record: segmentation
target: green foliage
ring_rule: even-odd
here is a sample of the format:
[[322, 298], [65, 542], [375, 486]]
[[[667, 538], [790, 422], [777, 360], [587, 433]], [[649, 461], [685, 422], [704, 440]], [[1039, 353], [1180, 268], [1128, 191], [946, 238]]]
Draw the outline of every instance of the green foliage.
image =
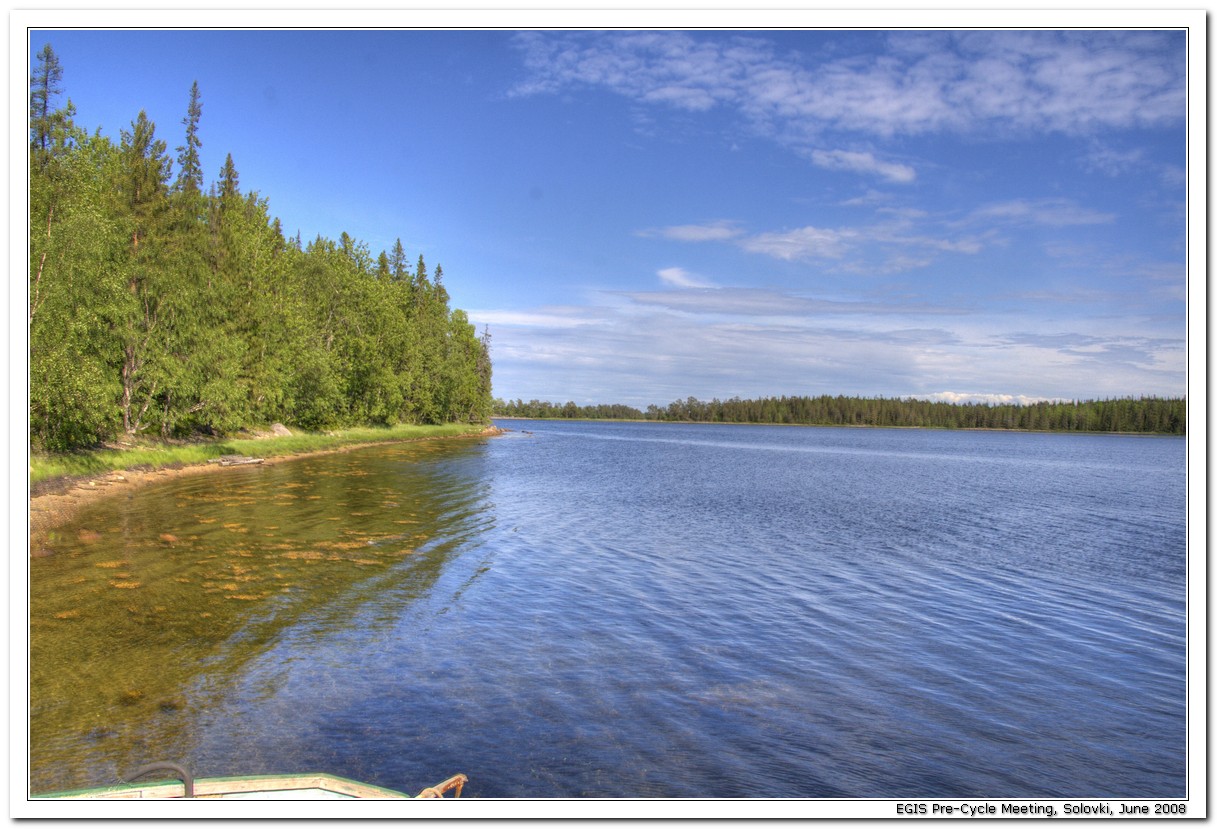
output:
[[95, 357], [75, 352], [69, 347], [40, 351], [32, 356], [30, 368], [31, 397], [30, 402], [31, 438], [36, 444], [52, 451], [66, 451], [77, 447], [94, 445], [113, 432], [117, 424], [112, 403], [117, 391], [117, 384], [104, 365]]
[[52, 109], [53, 100], [61, 93], [63, 69], [50, 45], [46, 44], [37, 56], [38, 62], [30, 81], [29, 114], [31, 133], [31, 150], [37, 163], [42, 163], [53, 148], [55, 131], [70, 115], [70, 111], [60, 111]]
[[116, 144], [100, 135], [89, 136], [74, 125], [71, 106], [54, 109], [63, 71], [47, 46], [31, 79], [30, 378], [31, 439], [37, 449], [68, 450], [123, 435], [227, 435], [249, 425], [279, 421], [311, 430], [366, 424], [484, 422], [491, 412], [488, 340], [479, 341], [463, 312], [451, 310], [439, 267], [430, 281], [421, 255], [415, 277], [399, 239], [390, 253], [373, 256], [365, 244], [344, 232], [337, 243], [321, 237], [303, 249], [298, 238], [289, 242], [262, 197], [243, 193], [231, 154], [206, 193], [198, 158], [201, 100], [197, 84], [191, 87], [177, 177], [170, 187], [171, 161], [154, 125], [142, 111]]
[[197, 193], [202, 190], [203, 176], [199, 152], [201, 141], [198, 136], [198, 128], [202, 110], [200, 95], [197, 80], [192, 85], [187, 113], [182, 122], [186, 128], [184, 145], [177, 147], [178, 155], [179, 173], [175, 185], [175, 189]]
[[962, 404], [905, 399], [818, 396], [700, 401], [692, 397], [674, 402], [663, 408], [651, 405], [645, 413], [627, 406], [577, 406], [571, 401], [562, 406], [542, 401], [494, 401], [494, 415], [536, 418], [645, 419], [658, 421], [941, 428], [1006, 429], [1045, 431], [1114, 432], [1182, 435], [1186, 433], [1186, 399], [1149, 397], [1067, 402], [1043, 402], [1026, 405]]
[[543, 419], [641, 420], [646, 417], [643, 412], [635, 408], [620, 404], [599, 404], [579, 406], [571, 400], [561, 405], [535, 399], [526, 403], [521, 399], [510, 401], [494, 399], [492, 411], [495, 416]]

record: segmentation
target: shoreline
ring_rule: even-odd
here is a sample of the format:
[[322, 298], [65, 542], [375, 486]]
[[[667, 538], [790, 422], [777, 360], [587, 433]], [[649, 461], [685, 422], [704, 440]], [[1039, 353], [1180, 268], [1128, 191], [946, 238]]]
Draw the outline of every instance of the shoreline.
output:
[[[71, 521], [82, 508], [104, 498], [114, 497], [148, 485], [193, 475], [219, 472], [227, 467], [205, 461], [191, 464], [177, 463], [153, 469], [129, 469], [112, 471], [93, 476], [66, 477], [40, 482], [35, 493], [31, 487], [27, 510], [28, 545], [31, 556], [37, 556], [48, 534]], [[347, 452], [357, 449], [398, 444], [498, 436], [508, 430], [491, 425], [482, 431], [456, 435], [442, 435], [351, 443], [333, 447], [271, 456], [261, 459], [262, 466], [303, 458]]]
[[667, 425], [704, 425], [727, 426], [811, 428], [838, 429], [917, 430], [953, 432], [993, 432], [1023, 434], [1098, 435], [1141, 437], [1185, 438], [1187, 433], [1132, 431], [1078, 430], [1068, 429], [1028, 429], [1012, 427], [988, 427], [980, 426], [956, 427], [925, 425], [891, 425], [832, 423], [771, 423], [755, 421], [656, 420], [621, 418], [533, 418], [510, 415], [493, 415], [491, 420], [531, 421], [535, 423], [554, 422], [581, 423], [633, 423]]

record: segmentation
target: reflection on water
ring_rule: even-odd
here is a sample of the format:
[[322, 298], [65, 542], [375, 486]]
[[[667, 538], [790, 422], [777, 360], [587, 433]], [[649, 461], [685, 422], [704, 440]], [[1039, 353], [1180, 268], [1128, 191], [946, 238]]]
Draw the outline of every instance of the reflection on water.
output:
[[177, 760], [201, 776], [321, 771], [410, 791], [464, 771], [469, 797], [1180, 797], [1185, 793], [1185, 441], [1176, 439], [890, 430], [751, 428], [707, 425], [530, 423], [501, 438], [378, 448], [267, 467], [240, 467], [145, 489], [94, 507], [52, 541], [54, 556], [31, 560], [33, 785], [36, 790], [106, 784], [151, 759]]
[[[404, 601], [428, 591], [454, 550], [473, 541], [489, 518], [470, 509], [481, 493], [475, 443], [445, 441], [325, 456], [262, 467], [240, 467], [160, 485], [93, 505], [49, 540], [50, 556], [30, 560], [31, 790], [111, 783], [148, 760], [194, 756], [195, 724], [218, 704], [247, 665], [288, 633], [316, 640], [334, 636], [348, 627], [396, 623], [397, 612], [384, 598], [394, 594]], [[360, 615], [368, 601], [378, 602], [379, 615]]]

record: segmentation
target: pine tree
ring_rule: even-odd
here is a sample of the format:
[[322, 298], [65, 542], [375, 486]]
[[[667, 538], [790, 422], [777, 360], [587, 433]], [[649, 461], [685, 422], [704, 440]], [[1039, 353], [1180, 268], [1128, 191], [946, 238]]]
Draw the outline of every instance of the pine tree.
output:
[[63, 72], [62, 67], [49, 42], [40, 51], [37, 56], [38, 63], [30, 82], [30, 119], [31, 143], [37, 150], [40, 158], [47, 153], [54, 125], [52, 102], [55, 97], [62, 93], [61, 81]]

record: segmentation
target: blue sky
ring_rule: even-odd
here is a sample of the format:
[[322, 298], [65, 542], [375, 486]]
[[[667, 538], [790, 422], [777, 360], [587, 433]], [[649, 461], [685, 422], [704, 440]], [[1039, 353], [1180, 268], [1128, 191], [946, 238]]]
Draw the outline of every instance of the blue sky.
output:
[[116, 138], [144, 108], [171, 149], [179, 145], [191, 82], [200, 85], [202, 160], [209, 183], [231, 152], [244, 190], [263, 194], [288, 233], [335, 238], [345, 230], [378, 252], [400, 237], [409, 254], [443, 266], [454, 304], [492, 332], [496, 397], [660, 405], [685, 397], [845, 394], [964, 399], [1089, 398], [1145, 394], [1182, 395], [1187, 391], [1187, 39], [1183, 31], [644, 31], [75, 31], [31, 31], [31, 54], [50, 41], [64, 67], [63, 85], [81, 124]]

